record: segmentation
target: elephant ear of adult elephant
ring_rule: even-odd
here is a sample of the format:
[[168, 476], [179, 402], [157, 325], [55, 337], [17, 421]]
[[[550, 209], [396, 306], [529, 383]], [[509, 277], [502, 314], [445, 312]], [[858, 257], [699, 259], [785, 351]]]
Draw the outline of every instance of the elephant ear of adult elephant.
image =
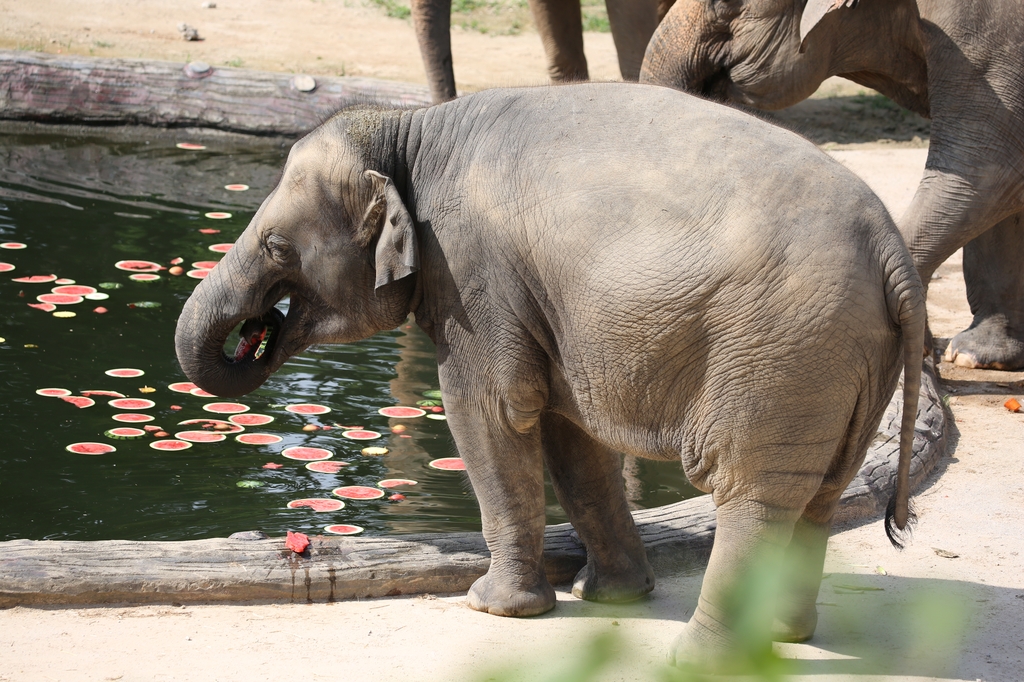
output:
[[807, 44], [807, 37], [810, 32], [820, 21], [827, 13], [843, 7], [851, 7], [855, 5], [858, 0], [808, 0], [801, 17], [800, 28], [800, 53], [805, 52]]

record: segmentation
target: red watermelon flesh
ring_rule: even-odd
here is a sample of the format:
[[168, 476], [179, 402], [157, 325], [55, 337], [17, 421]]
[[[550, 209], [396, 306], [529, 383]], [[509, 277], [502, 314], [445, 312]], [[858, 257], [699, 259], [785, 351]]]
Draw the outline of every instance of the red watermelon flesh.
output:
[[108, 401], [108, 405], [115, 408], [123, 410], [140, 410], [153, 408], [155, 404], [153, 401], [145, 399], [129, 398], [121, 398]]
[[388, 489], [400, 486], [413, 485], [417, 485], [417, 481], [409, 479], [387, 479], [377, 482], [379, 487]]
[[38, 395], [48, 397], [63, 397], [73, 395], [70, 390], [62, 388], [43, 388], [35, 390]]
[[200, 419], [192, 419], [179, 422], [179, 426], [199, 425], [200, 428], [217, 431], [225, 434], [240, 433], [245, 430], [243, 426], [227, 421], [211, 418], [202, 418]]
[[66, 450], [75, 454], [92, 455], [99, 455], [117, 451], [115, 447], [106, 443], [86, 442], [79, 442], [66, 446]]
[[228, 421], [234, 424], [244, 426], [260, 426], [273, 422], [274, 418], [268, 415], [253, 413], [248, 414], [240, 414], [229, 416]]
[[64, 285], [51, 288], [51, 292], [55, 294], [62, 294], [76, 296], [84, 296], [97, 293], [97, 289], [89, 286], [79, 285]]
[[218, 265], [219, 261], [211, 261], [200, 261], [192, 263], [192, 268], [199, 269], [204, 269], [209, 270], [213, 268]]
[[418, 408], [400, 406], [380, 408], [378, 412], [385, 416], [395, 418], [412, 418], [424, 416], [427, 413], [423, 410]]
[[381, 433], [367, 430], [347, 430], [342, 433], [343, 437], [354, 440], [373, 440], [381, 437]]
[[68, 305], [83, 303], [83, 297], [78, 295], [63, 294], [57, 293], [50, 293], [36, 296], [36, 300], [40, 302], [58, 305]]
[[334, 489], [332, 492], [336, 496], [348, 499], [367, 500], [383, 497], [385, 493], [381, 489], [364, 486], [345, 486]]
[[460, 458], [441, 458], [429, 462], [430, 467], [441, 470], [465, 470], [466, 468], [464, 461]]
[[300, 446], [287, 448], [280, 453], [285, 457], [291, 459], [304, 461], [323, 460], [333, 457], [333, 453], [327, 449]]
[[52, 275], [38, 275], [22, 277], [12, 279], [13, 282], [24, 283], [47, 283], [55, 281], [57, 279], [56, 275], [50, 274]]
[[269, 434], [252, 433], [250, 434], [241, 434], [235, 437], [236, 441], [244, 444], [255, 445], [267, 445], [281, 442], [283, 438], [277, 435]]
[[88, 390], [86, 391], [81, 391], [82, 395], [89, 396], [120, 398], [125, 398], [124, 394], [115, 391], [99, 390]]
[[59, 396], [61, 400], [72, 404], [81, 409], [90, 407], [94, 405], [95, 401], [90, 398], [81, 396]]
[[194, 443], [210, 443], [223, 441], [226, 437], [224, 433], [205, 431], [189, 430], [179, 432], [175, 434], [175, 438]]
[[348, 462], [339, 461], [314, 461], [305, 465], [305, 469], [320, 473], [335, 474], [348, 465]]
[[45, 312], [53, 312], [56, 308], [55, 304], [49, 303], [38, 303], [34, 304], [28, 304], [28, 306], [33, 308], [42, 310]]
[[363, 532], [363, 528], [355, 525], [347, 524], [332, 524], [324, 527], [325, 532], [341, 535], [354, 535]]
[[112, 416], [112, 420], [124, 423], [139, 423], [152, 421], [154, 417], [150, 415], [138, 413], [120, 413]]
[[149, 446], [154, 449], [165, 451], [175, 451], [187, 449], [193, 446], [191, 443], [185, 441], [173, 439], [168, 439], [164, 440], [158, 440], [150, 442]]
[[152, 272], [161, 270], [163, 268], [160, 264], [149, 261], [139, 260], [123, 260], [115, 263], [115, 267], [122, 270], [140, 272]]
[[195, 383], [189, 382], [177, 382], [171, 384], [168, 386], [169, 390], [180, 393], [189, 393], [192, 389], [198, 388]]
[[296, 404], [284, 407], [286, 411], [298, 414], [315, 415], [325, 414], [331, 412], [330, 408], [322, 405], [310, 404]]
[[344, 507], [344, 503], [340, 500], [313, 498], [291, 500], [287, 505], [288, 509], [308, 508], [316, 512], [325, 512], [338, 511]]
[[12, 264], [3, 262], [0, 262], [0, 273], [13, 271], [17, 267]]
[[236, 413], [247, 412], [250, 408], [244, 404], [229, 402], [217, 402], [213, 403], [209, 403], [203, 406], [204, 411], [221, 414], [232, 414]]

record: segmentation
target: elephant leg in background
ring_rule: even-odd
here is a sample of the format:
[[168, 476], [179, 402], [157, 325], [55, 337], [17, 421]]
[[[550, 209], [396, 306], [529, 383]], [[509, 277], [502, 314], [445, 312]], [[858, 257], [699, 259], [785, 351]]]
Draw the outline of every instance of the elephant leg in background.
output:
[[783, 568], [772, 633], [772, 640], [783, 642], [805, 642], [813, 636], [818, 620], [816, 603], [822, 577], [831, 523], [816, 523], [806, 511], [795, 526], [792, 538], [785, 552]]
[[530, 0], [529, 4], [548, 62], [548, 72], [552, 82], [586, 81], [589, 77], [586, 58], [584, 53], [581, 9], [579, 0]]
[[450, 28], [451, 0], [412, 0], [411, 7], [413, 23], [425, 68], [433, 102], [438, 103], [456, 98], [456, 92], [452, 58]]
[[964, 367], [1015, 370], [1024, 367], [1024, 250], [1024, 213], [1019, 213], [1003, 220], [964, 246], [963, 267], [968, 299], [974, 319], [970, 327], [953, 338], [947, 348], [944, 359]]
[[572, 593], [579, 598], [596, 601], [627, 601], [639, 598], [651, 591], [655, 583], [653, 571], [648, 562], [643, 544], [629, 510], [624, 488], [619, 454], [596, 441], [574, 424], [556, 414], [544, 413], [541, 418], [542, 444], [544, 455], [555, 491], [572, 524], [587, 548], [588, 563], [575, 577]]
[[616, 49], [622, 78], [627, 81], [638, 81], [641, 68], [647, 46], [659, 22], [659, 0], [606, 0], [606, 4], [611, 32]]
[[448, 423], [463, 458], [480, 507], [484, 537], [492, 556], [488, 572], [474, 583], [468, 594], [468, 605], [473, 609], [503, 616], [533, 616], [550, 610], [555, 605], [555, 594], [544, 573], [543, 550], [545, 523], [545, 500], [539, 423], [523, 434], [507, 425], [499, 425], [485, 417], [481, 410], [452, 404], [448, 406]]

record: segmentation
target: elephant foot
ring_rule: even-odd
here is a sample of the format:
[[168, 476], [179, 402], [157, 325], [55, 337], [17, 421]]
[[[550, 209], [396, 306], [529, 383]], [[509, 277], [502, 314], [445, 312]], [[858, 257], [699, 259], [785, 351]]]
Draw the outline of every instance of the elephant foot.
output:
[[1024, 339], [1012, 335], [1004, 318], [1000, 316], [991, 316], [975, 322], [971, 327], [955, 336], [951, 341], [944, 354], [943, 360], [962, 367], [977, 369], [990, 369], [1010, 371], [1024, 368]]
[[818, 617], [816, 608], [812, 605], [809, 610], [803, 610], [799, 613], [792, 613], [777, 616], [774, 620], [771, 633], [773, 641], [791, 643], [802, 643], [811, 639], [816, 628]]
[[655, 583], [653, 571], [644, 556], [639, 567], [634, 561], [627, 561], [628, 566], [620, 570], [608, 569], [598, 569], [592, 560], [577, 573], [573, 583], [572, 594], [581, 599], [600, 602], [624, 602], [633, 601], [641, 598], [653, 590]]
[[668, 662], [677, 667], [699, 673], [724, 674], [730, 675], [739, 674], [756, 670], [759, 661], [771, 656], [772, 651], [770, 641], [748, 642], [742, 640], [721, 624], [709, 618], [699, 608], [673, 643]]
[[513, 617], [525, 617], [539, 615], [552, 609], [555, 604], [555, 592], [545, 577], [541, 575], [539, 584], [525, 590], [522, 586], [496, 579], [490, 572], [475, 581], [467, 594], [467, 602], [470, 608], [494, 615]]

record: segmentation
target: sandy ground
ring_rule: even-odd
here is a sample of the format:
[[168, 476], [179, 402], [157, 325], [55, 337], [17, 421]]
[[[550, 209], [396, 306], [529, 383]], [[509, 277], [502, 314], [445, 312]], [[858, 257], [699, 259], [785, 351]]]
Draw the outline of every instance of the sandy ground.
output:
[[[274, 605], [111, 607], [80, 609], [18, 608], [0, 611], [0, 680], [241, 680], [394, 678], [411, 680], [568, 679], [654, 680], [670, 643], [695, 606], [702, 576], [662, 574], [651, 598], [625, 607], [581, 603], [559, 587], [558, 608], [543, 617], [521, 620], [485, 616], [465, 608], [463, 596], [400, 598], [321, 605]], [[776, 647], [792, 663], [795, 680], [952, 680], [1019, 681], [1024, 674], [1024, 417], [1000, 407], [1009, 394], [1021, 398], [1023, 373], [966, 371], [943, 366], [956, 428], [950, 455], [915, 498], [920, 519], [912, 544], [901, 554], [889, 547], [878, 519], [834, 533], [819, 600], [820, 624], [812, 643]], [[0, 0], [0, 47], [55, 52], [233, 63], [253, 68], [372, 76], [424, 82], [409, 22], [385, 17], [379, 9], [333, 1], [220, 0], [216, 10], [168, 0]], [[495, 37], [457, 30], [454, 34], [456, 71], [462, 88], [545, 82], [544, 60], [535, 34]], [[866, 180], [897, 216], [910, 200], [924, 164], [925, 151], [871, 143], [868, 148], [832, 153]], [[970, 323], [958, 256], [942, 267], [930, 293], [929, 311], [940, 344]], [[587, 48], [594, 76], [613, 79], [617, 72], [609, 35], [587, 34]], [[189, 44], [178, 37], [176, 25], [183, 21], [198, 27], [206, 41]], [[570, 675], [606, 656], [611, 660], [593, 678]]]

